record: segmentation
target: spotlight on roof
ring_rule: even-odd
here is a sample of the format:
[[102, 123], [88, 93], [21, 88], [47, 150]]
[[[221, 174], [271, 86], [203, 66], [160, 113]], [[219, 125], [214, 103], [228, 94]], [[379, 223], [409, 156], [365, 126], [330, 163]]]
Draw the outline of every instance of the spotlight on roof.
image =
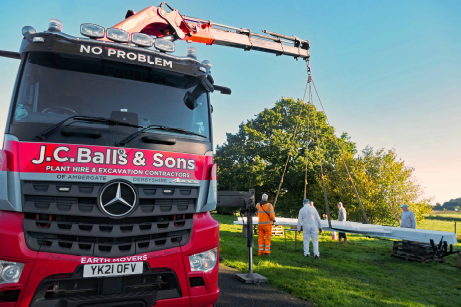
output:
[[186, 50], [186, 56], [191, 58], [193, 59], [197, 59], [197, 52], [196, 48], [192, 47], [188, 47]]
[[164, 52], [168, 52], [170, 53], [175, 51], [175, 45], [173, 42], [166, 39], [160, 38], [156, 38], [158, 39], [155, 39], [154, 47], [158, 50]]
[[36, 32], [36, 31], [33, 27], [29, 26], [24, 26], [22, 29], [22, 35], [25, 37], [29, 36], [27, 35], [35, 34]]
[[146, 47], [148, 48], [154, 45], [154, 39], [149, 35], [142, 33], [133, 33], [132, 35], [131, 42], [138, 46], [142, 47]]
[[56, 19], [51, 19], [49, 22], [48, 31], [51, 32], [62, 32], [63, 26], [62, 22]]
[[95, 39], [99, 38], [103, 38], [105, 34], [105, 28], [101, 26], [95, 24], [87, 23], [83, 23], [85, 24], [81, 24], [80, 29], [81, 34], [84, 36]]
[[128, 43], [130, 40], [130, 34], [124, 30], [116, 28], [111, 28], [107, 29], [107, 38], [115, 42], [122, 43]]

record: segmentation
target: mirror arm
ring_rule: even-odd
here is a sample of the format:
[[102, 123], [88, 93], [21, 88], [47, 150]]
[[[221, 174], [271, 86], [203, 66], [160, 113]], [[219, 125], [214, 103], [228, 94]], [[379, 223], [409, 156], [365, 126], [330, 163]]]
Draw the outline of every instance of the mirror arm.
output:
[[6, 51], [0, 50], [0, 57], [5, 57], [9, 58], [18, 59], [20, 60], [21, 58], [20, 53], [16, 52]]

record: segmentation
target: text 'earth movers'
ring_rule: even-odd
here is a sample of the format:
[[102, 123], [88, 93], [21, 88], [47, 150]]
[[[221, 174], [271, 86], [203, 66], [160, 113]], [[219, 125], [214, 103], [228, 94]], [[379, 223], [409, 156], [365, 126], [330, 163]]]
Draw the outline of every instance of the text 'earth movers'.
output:
[[198, 62], [194, 48], [188, 49], [186, 58], [170, 55], [175, 49], [174, 40], [215, 44], [290, 56], [308, 60], [310, 42], [266, 31], [267, 35], [256, 34], [247, 29], [239, 29], [181, 15], [163, 2], [159, 7], [150, 7], [138, 13], [129, 11], [124, 21], [109, 30], [94, 24], [81, 24], [80, 33], [87, 38], [75, 37], [63, 33], [61, 21], [51, 20], [47, 31], [37, 33], [30, 25], [23, 28], [23, 39], [19, 53], [0, 50], [0, 56], [21, 60], [6, 126], [3, 147], [0, 156], [0, 306], [60, 306], [65, 307], [92, 306], [210, 306], [218, 300], [219, 224], [209, 214], [216, 208], [217, 196], [216, 166], [213, 161], [212, 124], [210, 94], [215, 90], [230, 95], [230, 89], [214, 84], [208, 61]]

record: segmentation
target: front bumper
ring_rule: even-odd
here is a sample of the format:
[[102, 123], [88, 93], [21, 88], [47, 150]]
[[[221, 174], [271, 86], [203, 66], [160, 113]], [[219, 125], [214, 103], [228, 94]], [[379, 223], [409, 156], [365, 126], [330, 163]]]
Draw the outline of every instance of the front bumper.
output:
[[[0, 296], [11, 298], [11, 294], [20, 292], [16, 301], [0, 301], [0, 307], [44, 306], [73, 307], [88, 306], [88, 304], [104, 303], [106, 307], [119, 306], [132, 306], [139, 307], [158, 306], [209, 306], [216, 302], [219, 296], [218, 279], [218, 263], [210, 273], [196, 272], [191, 272], [188, 260], [189, 255], [216, 247], [219, 241], [219, 226], [209, 213], [196, 214], [194, 218], [194, 226], [190, 241], [184, 246], [122, 258], [98, 258], [32, 251], [26, 246], [22, 221], [23, 213], [0, 211], [0, 241], [4, 244], [0, 251], [0, 259], [9, 261], [25, 263], [19, 282], [15, 284], [0, 284]], [[166, 298], [165, 292], [157, 291], [152, 288], [143, 292], [138, 290], [128, 293], [122, 289], [121, 293], [105, 294], [98, 283], [98, 290], [90, 299], [88, 295], [75, 295], [75, 292], [65, 299], [45, 301], [43, 297], [37, 296], [38, 289], [53, 276], [60, 276], [69, 279], [75, 278], [79, 267], [87, 263], [122, 262], [138, 261], [142, 260], [148, 272], [160, 272], [163, 268], [174, 275], [177, 281], [177, 295], [173, 298]], [[203, 282], [196, 283], [197, 277], [202, 278]], [[82, 280], [83, 284], [89, 280]], [[76, 287], [81, 287], [78, 283]]]

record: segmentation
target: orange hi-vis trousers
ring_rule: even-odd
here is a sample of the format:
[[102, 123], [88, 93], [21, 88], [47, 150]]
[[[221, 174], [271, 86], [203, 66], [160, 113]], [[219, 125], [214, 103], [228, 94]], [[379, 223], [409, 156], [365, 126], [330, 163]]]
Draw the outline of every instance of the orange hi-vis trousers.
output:
[[258, 255], [260, 256], [264, 253], [270, 254], [271, 239], [272, 231], [272, 224], [268, 224], [266, 225], [258, 225], [259, 236], [258, 237]]

